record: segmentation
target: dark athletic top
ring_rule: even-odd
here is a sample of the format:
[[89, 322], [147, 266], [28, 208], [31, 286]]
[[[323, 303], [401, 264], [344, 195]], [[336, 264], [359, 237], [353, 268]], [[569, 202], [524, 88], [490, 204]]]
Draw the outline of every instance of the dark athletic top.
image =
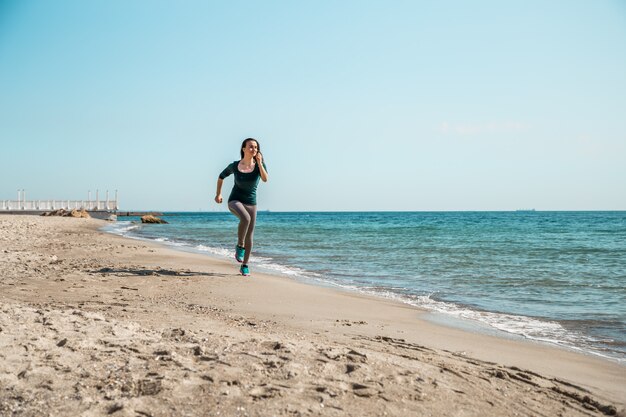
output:
[[[235, 161], [230, 164], [220, 173], [219, 178], [223, 179], [234, 173], [234, 185], [230, 195], [228, 201], [239, 201], [244, 204], [252, 205], [256, 205], [256, 191], [260, 176], [260, 170], [257, 163], [251, 173], [241, 173], [238, 168], [239, 161]], [[262, 166], [267, 170], [264, 161]]]

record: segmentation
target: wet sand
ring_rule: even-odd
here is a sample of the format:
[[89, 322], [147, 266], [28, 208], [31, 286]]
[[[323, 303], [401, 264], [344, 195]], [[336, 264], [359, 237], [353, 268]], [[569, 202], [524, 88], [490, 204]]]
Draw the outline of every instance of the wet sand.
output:
[[287, 278], [258, 274], [245, 278], [238, 275], [236, 262], [218, 260], [198, 254], [180, 252], [152, 243], [119, 237], [98, 231], [105, 223], [99, 220], [0, 215], [0, 415], [170, 416], [175, 415], [282, 416], [398, 416], [421, 415], [448, 416], [576, 416], [625, 415], [626, 367], [617, 363], [537, 343], [500, 338], [437, 325], [423, 319], [423, 311], [400, 303], [296, 282]]

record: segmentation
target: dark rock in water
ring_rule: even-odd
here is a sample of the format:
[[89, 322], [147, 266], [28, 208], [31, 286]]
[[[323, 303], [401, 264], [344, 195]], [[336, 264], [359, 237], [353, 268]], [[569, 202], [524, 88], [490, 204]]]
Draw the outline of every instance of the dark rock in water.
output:
[[144, 223], [164, 224], [165, 224], [169, 223], [157, 217], [152, 215], [146, 215], [141, 217], [141, 222]]

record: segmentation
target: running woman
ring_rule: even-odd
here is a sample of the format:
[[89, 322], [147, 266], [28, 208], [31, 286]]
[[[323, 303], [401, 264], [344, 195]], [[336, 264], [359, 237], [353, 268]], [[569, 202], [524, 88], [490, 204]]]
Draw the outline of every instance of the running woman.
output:
[[253, 245], [253, 237], [257, 211], [256, 200], [256, 191], [259, 179], [267, 183], [268, 175], [258, 141], [253, 138], [246, 138], [240, 148], [241, 160], [232, 162], [219, 175], [215, 200], [219, 205], [223, 201], [221, 191], [224, 179], [234, 173], [234, 185], [228, 200], [228, 209], [239, 218], [238, 235], [238, 240], [235, 250], [235, 259], [242, 264], [239, 272], [245, 276], [250, 275], [248, 263]]

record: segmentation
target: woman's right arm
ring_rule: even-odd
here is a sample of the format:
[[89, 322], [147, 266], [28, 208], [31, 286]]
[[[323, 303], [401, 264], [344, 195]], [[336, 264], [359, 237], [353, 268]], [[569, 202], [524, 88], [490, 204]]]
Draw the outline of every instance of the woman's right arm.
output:
[[222, 203], [221, 188], [222, 190], [223, 180], [230, 175], [233, 174], [233, 164], [229, 164], [220, 174], [218, 178], [217, 185], [217, 189], [216, 193], [215, 200], [218, 204]]
[[223, 200], [222, 198], [221, 191], [223, 183], [223, 179], [222, 178], [218, 178], [217, 185], [217, 189], [215, 199], [216, 203], [221, 204]]

